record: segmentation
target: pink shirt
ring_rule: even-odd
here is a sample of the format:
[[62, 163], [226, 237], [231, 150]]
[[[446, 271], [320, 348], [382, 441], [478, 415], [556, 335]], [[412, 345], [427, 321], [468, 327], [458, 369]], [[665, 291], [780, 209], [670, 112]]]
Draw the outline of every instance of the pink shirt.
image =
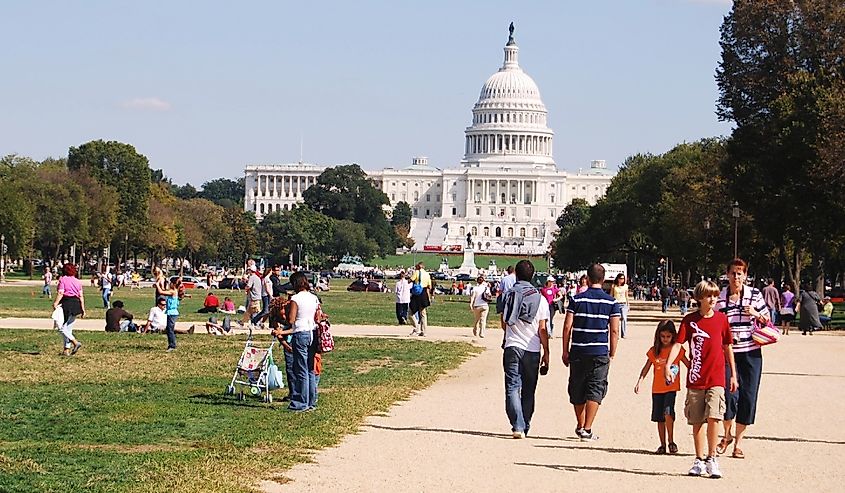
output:
[[547, 301], [548, 303], [552, 303], [554, 299], [558, 296], [559, 289], [555, 284], [550, 287], [544, 287], [540, 289], [541, 293]]
[[76, 277], [68, 276], [61, 276], [58, 282], [57, 291], [62, 292], [64, 297], [80, 297], [82, 293], [82, 286], [80, 281]]

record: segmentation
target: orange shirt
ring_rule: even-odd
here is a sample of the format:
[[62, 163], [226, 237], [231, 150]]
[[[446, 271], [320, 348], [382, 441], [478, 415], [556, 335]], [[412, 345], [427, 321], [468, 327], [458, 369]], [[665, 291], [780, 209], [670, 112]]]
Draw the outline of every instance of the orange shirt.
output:
[[[676, 377], [672, 383], [667, 385], [664, 378], [664, 366], [669, 354], [670, 348], [665, 348], [661, 350], [659, 356], [655, 359], [653, 347], [647, 353], [647, 357], [653, 365], [654, 369], [652, 389], [652, 393], [657, 394], [680, 390], [680, 384], [681, 380], [680, 375]], [[679, 354], [674, 363], [680, 366], [680, 362], [685, 353], [685, 350], [682, 346]]]

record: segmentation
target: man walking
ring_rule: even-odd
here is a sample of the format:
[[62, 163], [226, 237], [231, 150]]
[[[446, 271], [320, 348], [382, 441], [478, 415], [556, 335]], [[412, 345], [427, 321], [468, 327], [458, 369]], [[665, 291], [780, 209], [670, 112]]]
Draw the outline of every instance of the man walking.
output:
[[780, 301], [780, 295], [777, 288], [775, 287], [773, 278], [768, 278], [768, 285], [762, 289], [762, 293], [765, 303], [768, 308], [771, 315], [773, 324], [777, 325], [780, 322], [779, 317], [779, 312], [781, 308]]
[[410, 335], [415, 335], [424, 336], [427, 329], [427, 308], [431, 303], [430, 299], [432, 287], [430, 275], [425, 271], [423, 262], [418, 262], [415, 267], [415, 270], [411, 277], [411, 296], [409, 304], [410, 316], [414, 328]]
[[511, 265], [506, 268], [506, 275], [500, 280], [498, 289], [496, 306], [497, 314], [501, 314], [504, 309], [504, 300], [506, 295], [513, 287], [517, 281], [514, 271], [514, 267]]
[[599, 264], [592, 264], [587, 271], [589, 286], [587, 290], [573, 297], [573, 302], [567, 309], [563, 337], [563, 348], [562, 361], [570, 370], [568, 392], [577, 419], [576, 434], [582, 441], [590, 441], [598, 438], [593, 432], [592, 427], [599, 407], [607, 391], [609, 365], [615, 354], [618, 342], [621, 311], [619, 304], [601, 288], [605, 277], [605, 268]]
[[534, 286], [530, 282], [534, 274], [534, 266], [529, 260], [522, 260], [517, 263], [515, 271], [516, 284], [509, 291], [504, 300], [504, 310], [501, 315], [501, 326], [505, 332], [503, 362], [505, 381], [505, 404], [513, 438], [518, 439], [524, 438], [528, 434], [535, 405], [535, 393], [540, 367], [548, 368], [549, 359], [548, 336], [546, 324], [549, 317], [549, 305]]

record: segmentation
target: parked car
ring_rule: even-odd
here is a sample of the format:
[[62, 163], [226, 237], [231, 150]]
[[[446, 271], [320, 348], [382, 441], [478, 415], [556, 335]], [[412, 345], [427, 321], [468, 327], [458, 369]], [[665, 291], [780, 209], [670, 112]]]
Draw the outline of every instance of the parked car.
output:
[[473, 276], [470, 275], [465, 273], [461, 273], [456, 276], [455, 279], [457, 281], [469, 282], [474, 280]]
[[362, 279], [358, 279], [353, 282], [347, 287], [347, 291], [360, 292], [381, 292], [387, 289], [384, 284], [377, 281], [372, 280], [368, 281]]
[[[208, 289], [208, 285], [204, 279], [200, 279], [192, 276], [181, 276], [183, 285], [187, 289]], [[172, 282], [180, 276], [171, 276], [168, 281]]]

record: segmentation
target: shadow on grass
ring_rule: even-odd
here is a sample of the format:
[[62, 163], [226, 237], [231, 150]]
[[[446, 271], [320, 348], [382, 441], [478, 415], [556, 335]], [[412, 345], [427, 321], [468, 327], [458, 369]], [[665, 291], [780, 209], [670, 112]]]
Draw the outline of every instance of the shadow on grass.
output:
[[[438, 428], [412, 427], [395, 427], [371, 424], [364, 424], [365, 427], [391, 431], [407, 431], [426, 432], [445, 433], [494, 438], [501, 439], [513, 440], [512, 434], [495, 433], [472, 430], [465, 430]], [[528, 439], [551, 440], [567, 440], [562, 438], [552, 437], [529, 436]]]
[[757, 440], [766, 441], [783, 442], [806, 443], [832, 444], [833, 445], [845, 445], [845, 441], [841, 441], [817, 439], [808, 439], [797, 437], [776, 437], [756, 436], [747, 435], [743, 438], [749, 440]]
[[681, 477], [687, 477], [687, 475], [682, 473], [671, 473], [656, 471], [648, 471], [633, 469], [626, 469], [600, 466], [578, 465], [550, 464], [542, 464], [518, 462], [514, 465], [536, 467], [540, 467], [569, 472], [594, 471], [603, 472], [631, 474], [635, 475], [654, 476]]
[[792, 376], [811, 377], [818, 377], [841, 378], [845, 378], [845, 375], [839, 375], [817, 374], [800, 373], [782, 372], [763, 372], [764, 375]]
[[[540, 448], [580, 450], [586, 449], [618, 454], [627, 454], [656, 456], [655, 451], [642, 449], [630, 449], [606, 447], [600, 447], [593, 445], [580, 446], [578, 445], [535, 445], [535, 447]], [[694, 457], [694, 454], [676, 453], [678, 454], [666, 454], [668, 455], [682, 457]], [[580, 442], [579, 440], [573, 439], [574, 442]]]
[[269, 407], [269, 404], [263, 403], [258, 399], [248, 396], [242, 401], [237, 400], [237, 396], [235, 395], [228, 396], [222, 393], [220, 394], [196, 394], [189, 397], [190, 401], [195, 404], [214, 405], [221, 405], [235, 407], [262, 408]]

